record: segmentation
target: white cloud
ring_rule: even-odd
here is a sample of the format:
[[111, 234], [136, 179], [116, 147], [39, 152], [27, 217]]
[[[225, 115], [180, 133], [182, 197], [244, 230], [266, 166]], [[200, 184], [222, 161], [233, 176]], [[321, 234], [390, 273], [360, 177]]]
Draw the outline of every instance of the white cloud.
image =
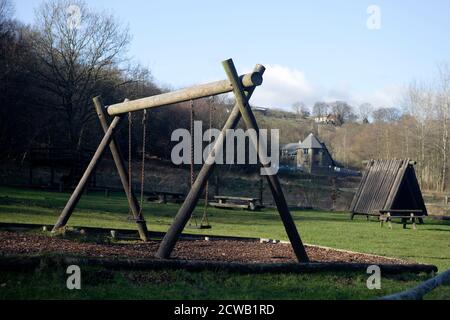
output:
[[373, 106], [378, 107], [398, 107], [401, 102], [403, 96], [405, 91], [405, 87], [398, 85], [388, 85], [384, 87], [373, 92], [363, 93], [354, 93], [352, 99], [355, 105], [359, 105], [365, 102], [370, 102]]
[[306, 98], [314, 95], [315, 90], [311, 84], [307, 81], [303, 72], [298, 70], [278, 65], [266, 65], [267, 70], [264, 76], [264, 85], [257, 89], [251, 102], [256, 105], [275, 107], [288, 108], [295, 102], [300, 100], [306, 102]]
[[278, 65], [267, 65], [267, 70], [264, 76], [264, 84], [256, 90], [252, 100], [253, 105], [290, 110], [292, 105], [298, 101], [303, 101], [306, 105], [311, 106], [318, 101], [332, 102], [338, 100], [346, 101], [354, 106], [358, 106], [363, 103], [369, 102], [376, 107], [386, 107], [397, 106], [400, 100], [404, 90], [402, 86], [394, 85], [389, 85], [371, 92], [363, 92], [354, 90], [349, 83], [341, 83], [329, 88], [308, 81], [304, 72], [284, 66]]

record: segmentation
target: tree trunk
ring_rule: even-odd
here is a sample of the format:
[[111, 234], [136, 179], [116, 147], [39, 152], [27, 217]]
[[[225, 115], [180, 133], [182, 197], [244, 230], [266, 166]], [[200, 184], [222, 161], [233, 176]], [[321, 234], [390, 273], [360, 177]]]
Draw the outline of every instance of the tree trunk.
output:
[[448, 119], [449, 107], [447, 102], [446, 101], [446, 105], [444, 108], [443, 130], [443, 135], [442, 140], [443, 146], [442, 171], [441, 192], [443, 192], [446, 190], [447, 174], [448, 157], [447, 153], [448, 149], [448, 142], [449, 134], [448, 123]]

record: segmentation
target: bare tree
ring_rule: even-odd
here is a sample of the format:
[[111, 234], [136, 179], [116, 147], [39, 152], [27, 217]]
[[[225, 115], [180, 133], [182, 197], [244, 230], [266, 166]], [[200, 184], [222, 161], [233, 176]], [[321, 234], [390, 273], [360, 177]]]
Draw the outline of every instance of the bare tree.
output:
[[9, 0], [0, 0], [0, 26], [1, 26], [12, 17], [14, 10], [14, 8], [12, 2]]
[[430, 87], [424, 84], [415, 81], [410, 84], [405, 100], [406, 107], [405, 111], [414, 117], [416, 121], [416, 132], [415, 136], [418, 144], [417, 151], [418, 167], [419, 179], [422, 185], [428, 182], [426, 178], [427, 174], [426, 152], [427, 140], [427, 125], [430, 121], [430, 110], [432, 110], [434, 96]]
[[401, 112], [399, 109], [395, 108], [380, 108], [374, 111], [373, 112], [373, 117], [375, 122], [380, 122], [391, 123], [399, 121], [401, 117]]
[[313, 107], [313, 115], [317, 117], [320, 117], [327, 116], [329, 111], [330, 107], [327, 103], [323, 102], [317, 102]]
[[33, 50], [40, 63], [34, 72], [41, 87], [53, 96], [53, 101], [47, 99], [43, 101], [43, 105], [55, 111], [55, 120], [65, 124], [68, 141], [73, 151], [79, 152], [84, 138], [87, 124], [95, 116], [91, 104], [91, 98], [97, 92], [99, 83], [107, 79], [122, 60], [130, 38], [128, 29], [124, 27], [112, 16], [105, 13], [97, 13], [88, 8], [85, 2], [77, 0], [51, 0], [42, 4], [36, 12], [36, 23], [35, 30], [30, 37]]
[[445, 191], [447, 182], [448, 160], [449, 134], [450, 101], [450, 69], [448, 65], [444, 64], [439, 67], [439, 74], [438, 95], [436, 103], [437, 115], [441, 123], [442, 132], [441, 137], [441, 148], [442, 154], [440, 191]]
[[38, 119], [32, 117], [27, 102], [33, 94], [27, 67], [33, 64], [33, 58], [30, 53], [28, 44], [24, 38], [24, 34], [27, 28], [13, 18], [14, 10], [12, 3], [8, 0], [0, 0], [0, 114], [0, 157], [18, 159], [28, 147], [29, 137], [34, 128], [38, 126]]
[[369, 123], [369, 119], [372, 113], [374, 108], [373, 107], [370, 103], [364, 103], [360, 105], [358, 111], [358, 116], [361, 122], [366, 124]]
[[302, 102], [295, 102], [292, 106], [292, 108], [296, 115], [301, 118], [305, 118], [310, 116], [310, 112], [307, 106]]
[[292, 106], [292, 108], [294, 112], [297, 116], [300, 116], [301, 112], [301, 110], [304, 105], [302, 102], [295, 102]]
[[331, 107], [332, 113], [335, 115], [339, 125], [342, 125], [347, 122], [351, 122], [355, 120], [356, 116], [353, 112], [353, 108], [348, 103], [341, 101], [337, 101], [333, 103], [332, 102]]

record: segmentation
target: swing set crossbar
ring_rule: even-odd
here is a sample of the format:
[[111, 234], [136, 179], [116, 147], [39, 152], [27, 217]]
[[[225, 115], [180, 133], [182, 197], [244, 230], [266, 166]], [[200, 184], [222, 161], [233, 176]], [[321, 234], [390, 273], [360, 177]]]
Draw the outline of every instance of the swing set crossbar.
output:
[[[141, 111], [146, 109], [157, 108], [174, 104], [191, 101], [227, 93], [233, 92], [233, 86], [229, 80], [220, 81], [196, 86], [188, 88], [158, 95], [112, 105], [107, 108], [107, 111], [110, 116], [115, 116], [131, 112]], [[263, 83], [263, 75], [259, 72], [254, 72], [244, 75], [239, 78], [242, 86], [247, 89], [259, 86]]]

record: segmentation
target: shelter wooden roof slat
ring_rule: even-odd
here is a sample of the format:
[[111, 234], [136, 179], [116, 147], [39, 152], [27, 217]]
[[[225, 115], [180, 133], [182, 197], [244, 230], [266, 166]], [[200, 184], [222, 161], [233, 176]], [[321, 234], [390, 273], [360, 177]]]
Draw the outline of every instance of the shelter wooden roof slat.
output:
[[402, 159], [400, 160], [394, 159], [392, 160], [373, 160], [369, 161], [357, 192], [352, 202], [350, 210], [353, 214], [379, 215], [381, 210], [397, 209], [414, 210], [421, 210], [426, 216], [427, 212], [414, 169], [413, 165], [409, 159]]

